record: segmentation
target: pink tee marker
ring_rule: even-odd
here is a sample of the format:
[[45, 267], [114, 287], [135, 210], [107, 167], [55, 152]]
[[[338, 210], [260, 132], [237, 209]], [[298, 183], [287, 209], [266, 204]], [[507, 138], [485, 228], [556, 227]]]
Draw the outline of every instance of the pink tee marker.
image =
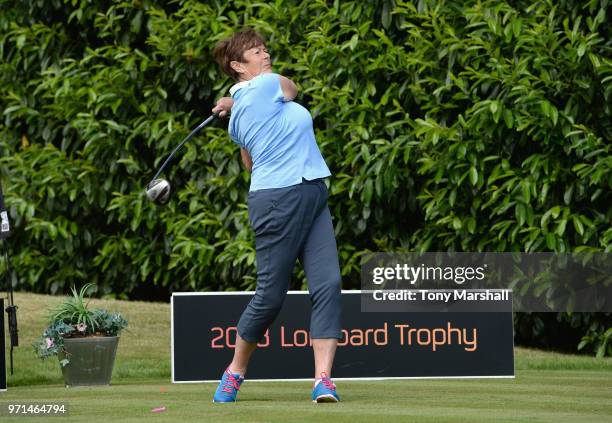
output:
[[164, 406], [160, 407], [154, 408], [151, 410], [153, 413], [159, 413], [164, 412], [166, 411], [166, 407]]

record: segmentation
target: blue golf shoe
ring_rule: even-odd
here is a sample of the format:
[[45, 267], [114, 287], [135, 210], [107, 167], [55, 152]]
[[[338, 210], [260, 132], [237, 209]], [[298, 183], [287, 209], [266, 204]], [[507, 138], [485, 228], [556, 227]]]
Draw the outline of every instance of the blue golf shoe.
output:
[[241, 385], [245, 379], [238, 374], [232, 374], [228, 367], [225, 371], [218, 386], [213, 398], [213, 402], [223, 403], [232, 402], [236, 402], [236, 398]]
[[321, 373], [321, 377], [320, 381], [314, 388], [312, 392], [312, 400], [314, 403], [337, 402], [341, 401], [336, 391], [336, 387], [325, 372]]

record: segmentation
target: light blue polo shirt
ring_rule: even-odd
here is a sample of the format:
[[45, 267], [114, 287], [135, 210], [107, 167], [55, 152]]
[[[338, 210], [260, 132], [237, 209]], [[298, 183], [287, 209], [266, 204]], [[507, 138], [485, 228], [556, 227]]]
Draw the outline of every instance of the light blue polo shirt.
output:
[[241, 147], [248, 151], [253, 161], [253, 167], [251, 177], [250, 191], [272, 188], [281, 188], [301, 183], [303, 178], [309, 180], [327, 177], [331, 175], [317, 145], [314, 133], [312, 117], [307, 109], [293, 101], [286, 102], [280, 85], [280, 75], [272, 73], [265, 73], [257, 76], [251, 80], [235, 84], [230, 91], [234, 101], [228, 128], [231, 139]]

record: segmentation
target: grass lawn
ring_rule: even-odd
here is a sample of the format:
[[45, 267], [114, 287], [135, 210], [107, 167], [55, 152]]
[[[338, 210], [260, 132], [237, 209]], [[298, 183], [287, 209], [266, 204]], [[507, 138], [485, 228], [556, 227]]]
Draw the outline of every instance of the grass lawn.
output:
[[[62, 300], [58, 297], [17, 293], [14, 298], [19, 308], [20, 346], [15, 351], [15, 375], [8, 378], [9, 390], [0, 394], [0, 404], [5, 405], [12, 401], [43, 403], [51, 401], [68, 403], [69, 415], [61, 420], [80, 422], [95, 422], [104, 418], [123, 422], [138, 421], [225, 421], [240, 422], [299, 421], [402, 422], [407, 421], [430, 422], [603, 422], [612, 421], [612, 359], [599, 359], [516, 348], [516, 379], [422, 380], [360, 382], [338, 382], [338, 391], [344, 401], [339, 404], [313, 404], [309, 402], [310, 386], [308, 382], [267, 383], [246, 381], [236, 404], [211, 404], [211, 397], [216, 386], [212, 384], [170, 384], [169, 304], [92, 300], [92, 305], [122, 312], [128, 318], [132, 331], [124, 332], [119, 345], [111, 387], [64, 388], [58, 360], [38, 360], [30, 346], [45, 326], [46, 309]], [[25, 417], [0, 416], [0, 422], [31, 420]], [[166, 406], [166, 412], [152, 413], [152, 408]]]

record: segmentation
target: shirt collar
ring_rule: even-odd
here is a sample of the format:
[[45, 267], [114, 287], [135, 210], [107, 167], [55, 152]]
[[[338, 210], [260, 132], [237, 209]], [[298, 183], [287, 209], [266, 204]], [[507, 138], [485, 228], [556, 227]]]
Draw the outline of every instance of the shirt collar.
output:
[[238, 83], [237, 83], [230, 88], [229, 92], [232, 97], [239, 89], [249, 86], [251, 82], [251, 80], [247, 81], [242, 81]]

